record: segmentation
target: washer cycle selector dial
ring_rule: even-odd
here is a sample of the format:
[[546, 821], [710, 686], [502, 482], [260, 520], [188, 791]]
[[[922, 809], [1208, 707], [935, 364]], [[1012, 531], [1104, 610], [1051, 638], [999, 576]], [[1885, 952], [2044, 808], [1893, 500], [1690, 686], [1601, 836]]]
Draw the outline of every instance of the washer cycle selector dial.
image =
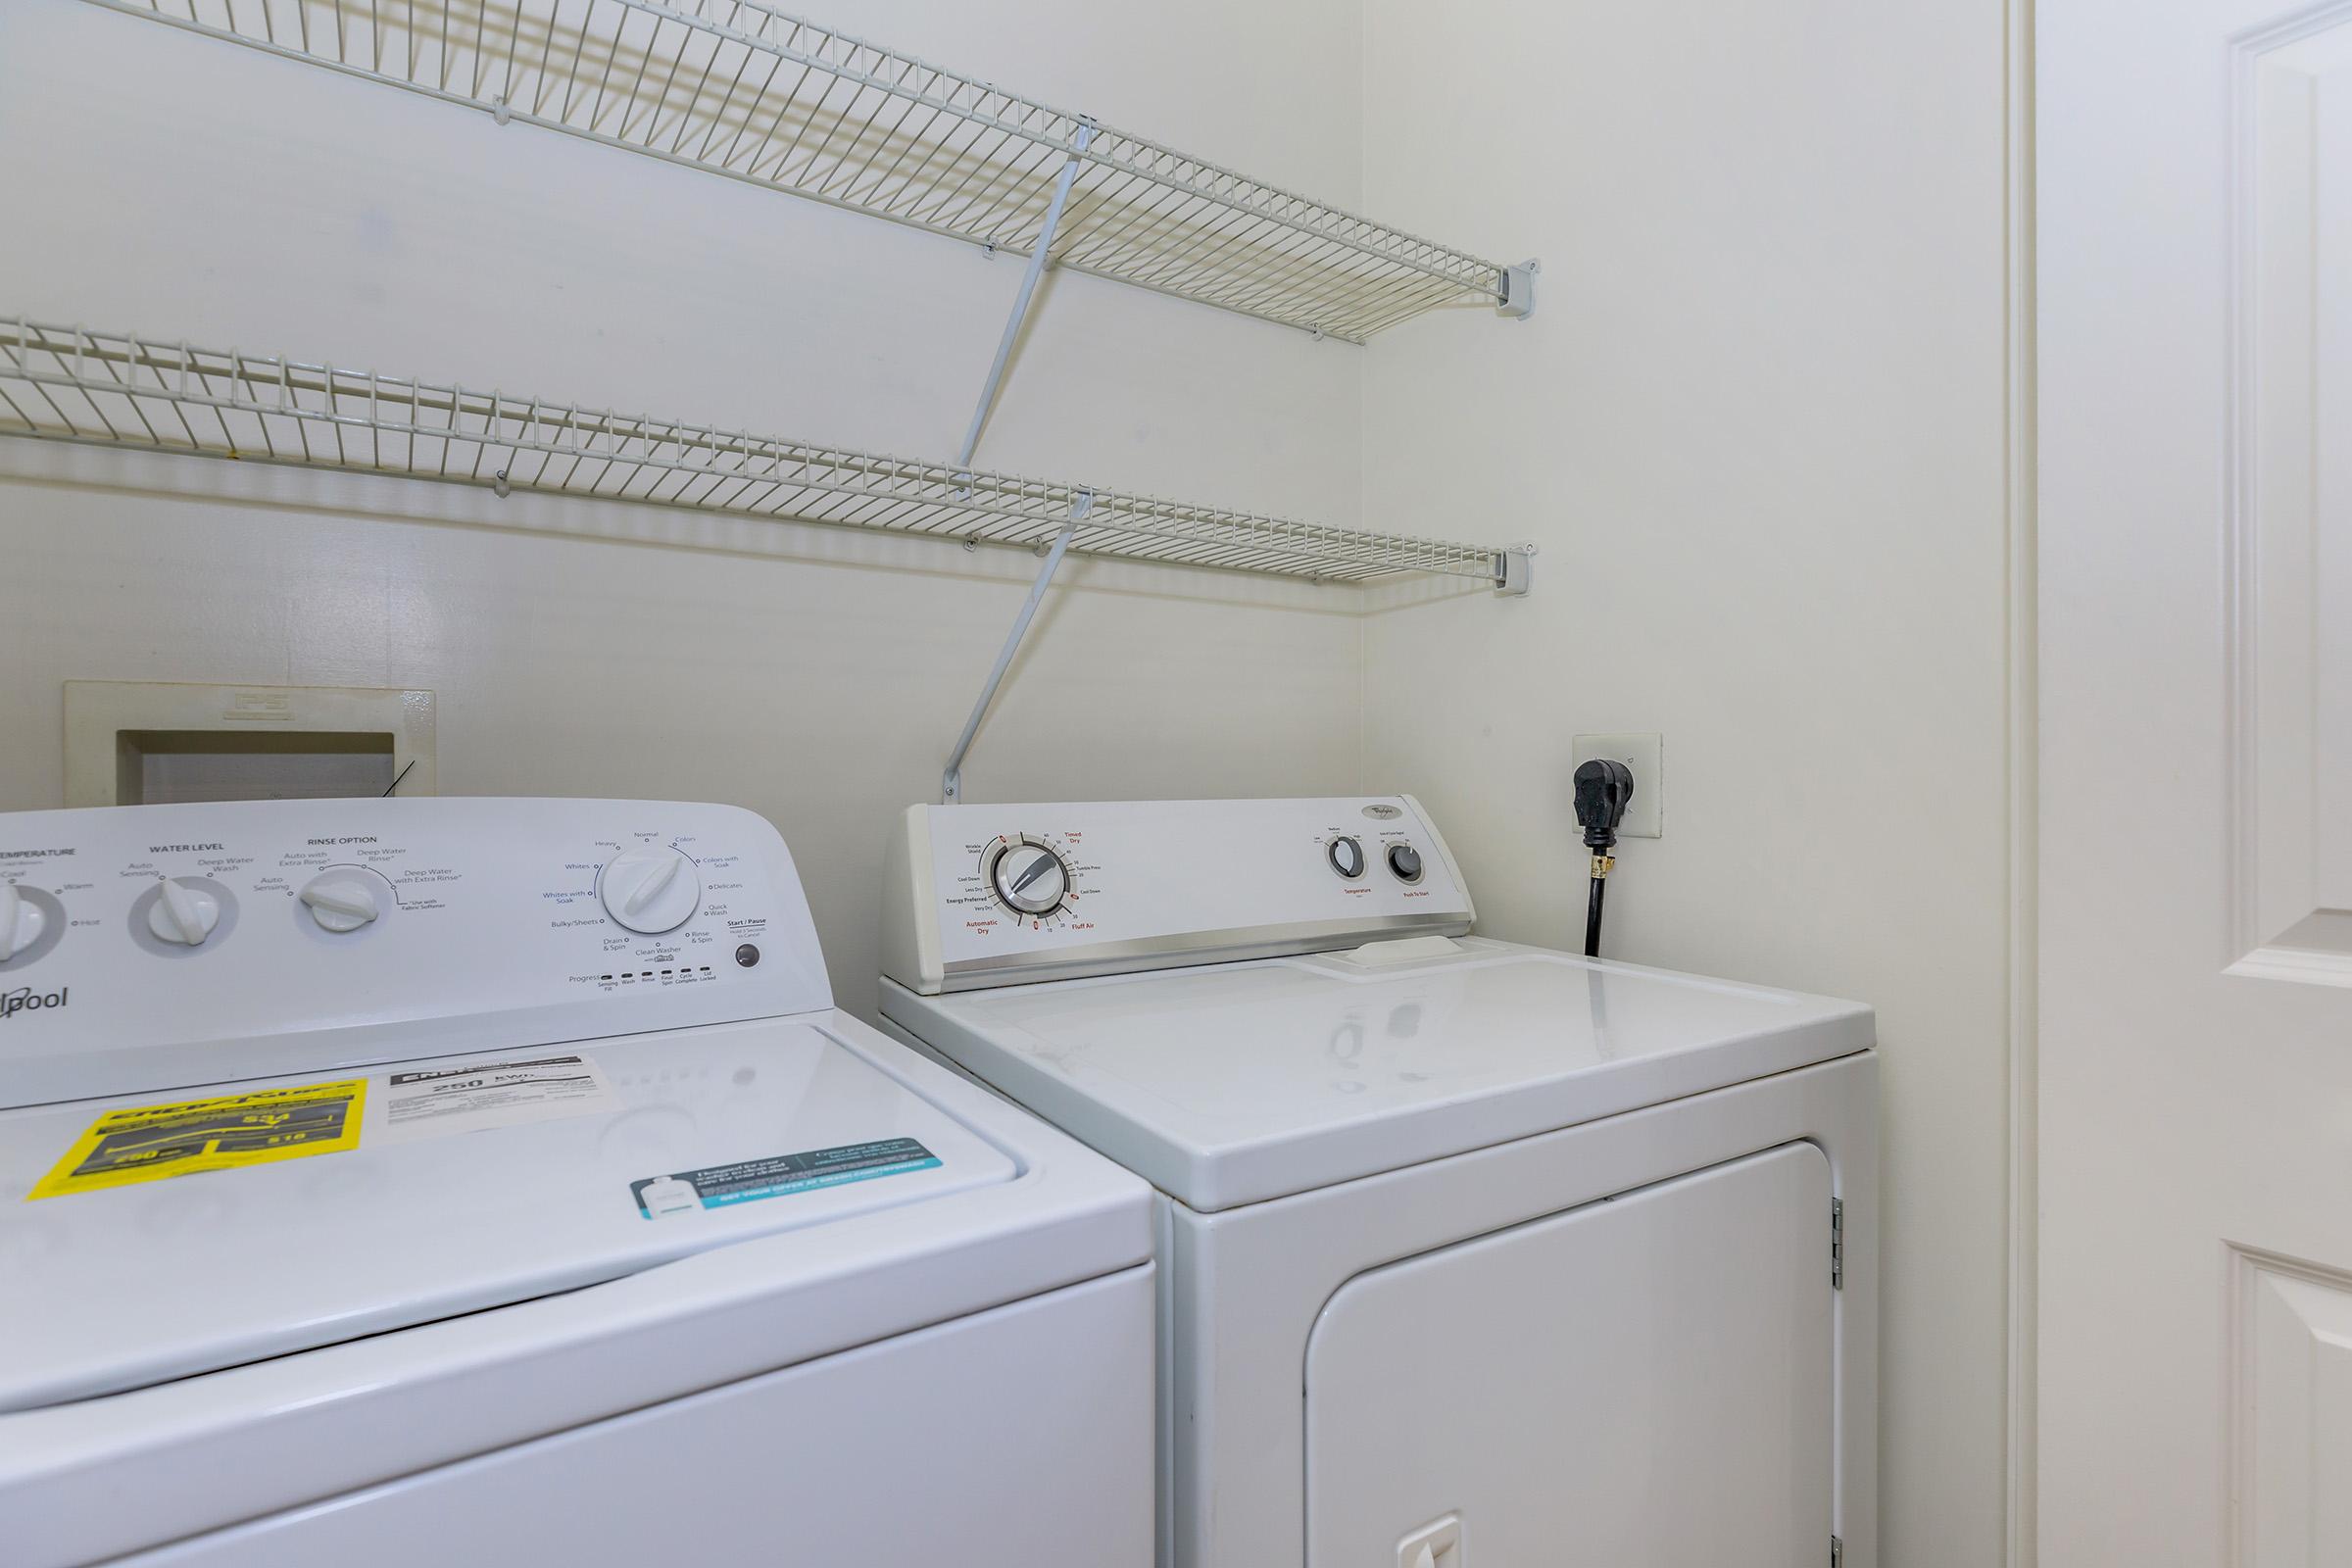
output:
[[700, 906], [699, 872], [690, 858], [667, 845], [648, 845], [622, 852], [606, 864], [599, 877], [600, 894], [606, 910], [613, 920], [629, 930], [643, 934], [664, 933], [686, 922]]
[[220, 902], [212, 892], [187, 879], [160, 878], [158, 896], [148, 907], [147, 926], [158, 941], [194, 947], [200, 946], [211, 936], [220, 917]]
[[1389, 850], [1387, 858], [1391, 871], [1401, 880], [1408, 883], [1415, 883], [1421, 879], [1424, 869], [1423, 858], [1419, 852], [1410, 845], [1398, 844]]
[[1351, 880], [1362, 876], [1366, 865], [1364, 854], [1360, 841], [1350, 835], [1333, 839], [1328, 847], [1327, 857], [1333, 869], [1344, 878]]
[[315, 877], [300, 890], [299, 899], [309, 909], [317, 925], [329, 932], [340, 934], [353, 932], [376, 920], [382, 912], [382, 879], [370, 871], [350, 867], [337, 867]]
[[0, 962], [5, 962], [29, 949], [39, 940], [47, 926], [45, 911], [30, 899], [21, 895], [15, 884], [0, 884]]
[[1069, 877], [1066, 865], [1053, 850], [1026, 840], [1008, 845], [995, 857], [990, 873], [994, 894], [1009, 907], [1023, 914], [1041, 915], [1058, 908], [1069, 891]]

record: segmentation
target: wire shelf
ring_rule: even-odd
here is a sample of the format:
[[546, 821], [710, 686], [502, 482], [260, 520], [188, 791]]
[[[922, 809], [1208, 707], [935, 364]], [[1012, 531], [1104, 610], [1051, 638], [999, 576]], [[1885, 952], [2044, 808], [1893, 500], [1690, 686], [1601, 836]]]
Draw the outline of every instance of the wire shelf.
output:
[[855, 452], [335, 367], [20, 320], [0, 325], [0, 433], [231, 459], [406, 476], [542, 492], [1033, 547], [1052, 542], [1083, 498], [1093, 497], [1070, 548], [1090, 554], [1346, 582], [1423, 573], [1523, 585], [1523, 556], [1492, 548], [1343, 528]]
[[1059, 172], [1074, 158], [1077, 176], [1049, 257], [1056, 265], [1355, 342], [1433, 308], [1486, 303], [1519, 316], [1532, 306], [1531, 275], [1341, 212], [1171, 149], [745, 0], [109, 0], [91, 2], [600, 142], [1025, 256], [1035, 248]]

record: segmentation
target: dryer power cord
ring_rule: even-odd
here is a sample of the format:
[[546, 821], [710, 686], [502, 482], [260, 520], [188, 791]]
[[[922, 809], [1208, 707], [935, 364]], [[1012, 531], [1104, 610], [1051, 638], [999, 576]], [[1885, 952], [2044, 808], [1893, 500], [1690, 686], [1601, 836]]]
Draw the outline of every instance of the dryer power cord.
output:
[[1616, 843], [1617, 831], [1634, 791], [1634, 774], [1624, 762], [1598, 758], [1581, 764], [1573, 774], [1575, 814], [1583, 830], [1583, 841], [1590, 853], [1590, 889], [1584, 954], [1597, 957], [1607, 877], [1615, 865], [1611, 851]]

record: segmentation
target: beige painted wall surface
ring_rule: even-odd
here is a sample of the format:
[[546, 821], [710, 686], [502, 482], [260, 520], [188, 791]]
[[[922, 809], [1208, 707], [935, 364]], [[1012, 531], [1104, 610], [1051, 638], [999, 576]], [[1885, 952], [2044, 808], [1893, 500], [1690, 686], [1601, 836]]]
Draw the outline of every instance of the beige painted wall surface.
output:
[[[61, 681], [87, 678], [426, 686], [439, 692], [442, 792], [699, 797], [746, 804], [777, 821], [802, 863], [842, 1001], [871, 1011], [877, 854], [890, 815], [936, 791], [939, 766], [1036, 565], [1027, 556], [517, 497], [1, 440], [0, 809], [58, 804]], [[40, 151], [0, 166], [0, 210], [28, 216], [0, 246], [0, 314], [142, 331], [936, 459], [954, 455], [1019, 275], [1019, 261], [485, 117], [64, 0], [0, 7], [0, 146]], [[1325, 793], [1356, 786], [1360, 626], [1347, 592], [1181, 570], [1077, 565], [966, 769], [971, 800]], [[1353, 519], [1359, 472], [1359, 350], [1150, 294], [1075, 276], [1052, 278], [978, 460], [987, 466], [1308, 516]], [[1358, 189], [1358, 18], [1351, 0], [1217, 1], [1175, 29], [1151, 10], [1042, 0], [980, 8], [931, 0], [836, 4], [827, 20], [1345, 202]]]
[[1881, 1008], [1886, 1093], [1883, 1561], [1900, 1568], [1983, 1568], [2001, 1559], [2004, 1329], [2003, 32], [1998, 4], [1560, 5], [1473, 0], [1432, 15], [1401, 0], [1372, 0], [1366, 35], [1366, 207], [1418, 231], [1544, 258], [1539, 316], [1518, 329], [1425, 319], [1384, 338], [1367, 358], [1366, 494], [1374, 526], [1441, 514], [1462, 529], [1539, 542], [1536, 595], [1513, 606], [1453, 600], [1375, 617], [1367, 632], [1367, 785], [1414, 787], [1444, 824], [1494, 934], [1565, 945], [1580, 940], [1585, 881], [1565, 797], [1572, 733], [1657, 729], [1666, 741], [1665, 838], [1627, 842], [1611, 888], [1609, 952], [1637, 960], [1855, 996]]

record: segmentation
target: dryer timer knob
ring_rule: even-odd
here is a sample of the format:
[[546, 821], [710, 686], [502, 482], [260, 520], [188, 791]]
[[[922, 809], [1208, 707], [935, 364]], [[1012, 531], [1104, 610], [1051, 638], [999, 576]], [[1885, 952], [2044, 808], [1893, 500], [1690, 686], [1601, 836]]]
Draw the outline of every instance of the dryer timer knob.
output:
[[1059, 855], [1043, 846], [1024, 840], [1006, 847], [996, 856], [989, 874], [997, 897], [1019, 915], [1039, 916], [1060, 907], [1069, 890], [1069, 869]]

